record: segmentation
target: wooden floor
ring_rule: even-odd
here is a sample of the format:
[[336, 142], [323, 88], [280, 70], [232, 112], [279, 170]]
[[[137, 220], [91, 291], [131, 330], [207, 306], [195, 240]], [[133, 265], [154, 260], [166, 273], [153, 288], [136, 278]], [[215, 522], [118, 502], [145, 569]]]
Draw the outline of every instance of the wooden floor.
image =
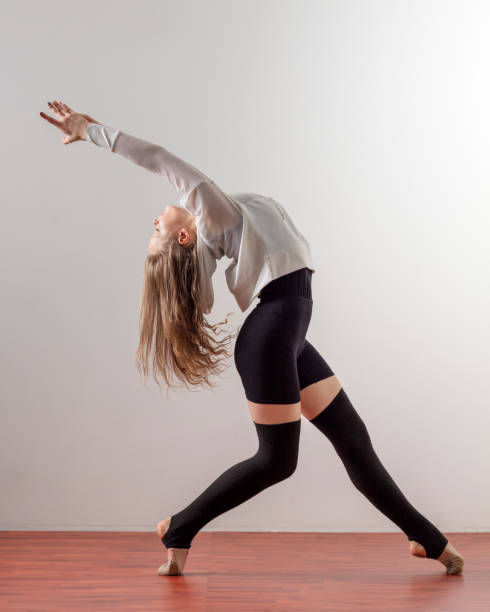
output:
[[465, 558], [464, 574], [459, 576], [446, 575], [444, 565], [434, 560], [417, 558], [410, 555], [408, 541], [403, 534], [343, 533], [253, 533], [200, 532], [193, 541], [184, 576], [158, 576], [157, 569], [166, 559], [165, 550], [156, 533], [128, 532], [92, 532], [2, 531], [0, 535], [0, 611], [57, 611], [88, 610], [96, 612], [108, 610], [133, 610], [141, 612], [175, 610], [183, 612], [202, 611], [279, 611], [313, 612], [317, 610], [346, 611], [406, 611], [477, 612], [490, 610], [490, 533], [445, 533]]

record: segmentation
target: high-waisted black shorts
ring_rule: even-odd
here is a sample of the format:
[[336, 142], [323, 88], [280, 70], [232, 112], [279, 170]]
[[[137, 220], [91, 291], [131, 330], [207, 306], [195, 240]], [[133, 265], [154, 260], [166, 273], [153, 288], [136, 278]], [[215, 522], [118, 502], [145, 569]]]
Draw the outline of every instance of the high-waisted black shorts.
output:
[[236, 340], [234, 352], [234, 360], [245, 390], [246, 399], [255, 403], [272, 404], [285, 404], [300, 402], [300, 390], [313, 383], [335, 374], [323, 358], [306, 338], [306, 333], [312, 316], [311, 269], [303, 268], [273, 280], [262, 289], [258, 297], [260, 301], [247, 317], [241, 327]]

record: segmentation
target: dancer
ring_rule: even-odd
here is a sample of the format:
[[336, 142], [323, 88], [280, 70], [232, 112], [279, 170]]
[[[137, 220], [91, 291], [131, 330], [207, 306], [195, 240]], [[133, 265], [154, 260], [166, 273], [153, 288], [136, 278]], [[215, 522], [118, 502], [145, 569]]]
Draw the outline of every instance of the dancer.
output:
[[331, 441], [354, 486], [407, 536], [412, 556], [436, 559], [445, 565], [447, 574], [462, 573], [463, 558], [436, 526], [412, 506], [381, 463], [373, 447], [365, 424], [354, 408], [337, 376], [306, 337], [313, 310], [311, 281], [314, 270], [308, 242], [295, 225], [284, 207], [273, 198], [253, 193], [226, 194], [202, 172], [160, 146], [135, 137], [76, 112], [60, 101], [47, 103], [55, 118], [40, 112], [41, 117], [64, 132], [63, 144], [84, 140], [122, 156], [153, 173], [164, 176], [181, 195], [180, 206], [169, 205], [154, 221], [145, 266], [144, 286], [140, 314], [140, 343], [137, 353], [138, 366], [146, 377], [152, 345], [154, 377], [158, 373], [170, 388], [171, 376], [187, 385], [210, 384], [208, 375], [220, 372], [220, 358], [228, 355], [225, 345], [232, 336], [217, 341], [217, 325], [211, 327], [204, 316], [210, 312], [214, 301], [212, 278], [217, 260], [224, 256], [232, 260], [225, 273], [228, 287], [244, 312], [256, 296], [260, 300], [245, 319], [236, 339], [234, 358], [258, 438], [257, 453], [229, 468], [184, 508], [159, 522], [156, 530], [169, 556], [158, 572], [162, 575], [182, 575], [193, 537], [211, 520], [294, 474], [297, 464], [302, 415]]

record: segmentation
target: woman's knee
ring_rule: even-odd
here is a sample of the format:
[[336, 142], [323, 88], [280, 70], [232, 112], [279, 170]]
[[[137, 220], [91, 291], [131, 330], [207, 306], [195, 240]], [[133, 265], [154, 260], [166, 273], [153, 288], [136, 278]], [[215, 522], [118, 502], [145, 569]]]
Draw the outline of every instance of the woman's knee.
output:
[[273, 424], [266, 424], [254, 422], [257, 432], [259, 440], [259, 447], [254, 457], [257, 467], [264, 477], [272, 482], [278, 482], [289, 477], [295, 472], [298, 460], [301, 423], [300, 416], [298, 419], [288, 422]]
[[258, 463], [258, 468], [263, 478], [267, 480], [271, 483], [277, 483], [288, 478], [293, 475], [297, 467], [299, 454], [297, 448], [291, 448], [289, 452], [275, 455], [270, 455], [266, 458], [260, 458], [256, 456]]

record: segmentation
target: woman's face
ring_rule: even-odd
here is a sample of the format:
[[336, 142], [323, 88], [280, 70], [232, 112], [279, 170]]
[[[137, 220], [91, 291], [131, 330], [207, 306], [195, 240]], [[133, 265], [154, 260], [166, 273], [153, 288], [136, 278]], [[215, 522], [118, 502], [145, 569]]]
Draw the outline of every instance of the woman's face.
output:
[[148, 250], [150, 254], [155, 251], [159, 241], [162, 237], [166, 237], [170, 233], [180, 230], [178, 236], [179, 243], [183, 245], [187, 244], [191, 241], [193, 232], [195, 232], [197, 217], [191, 214], [188, 210], [181, 206], [168, 205], [159, 217], [155, 218], [153, 222], [153, 233], [150, 238]]

